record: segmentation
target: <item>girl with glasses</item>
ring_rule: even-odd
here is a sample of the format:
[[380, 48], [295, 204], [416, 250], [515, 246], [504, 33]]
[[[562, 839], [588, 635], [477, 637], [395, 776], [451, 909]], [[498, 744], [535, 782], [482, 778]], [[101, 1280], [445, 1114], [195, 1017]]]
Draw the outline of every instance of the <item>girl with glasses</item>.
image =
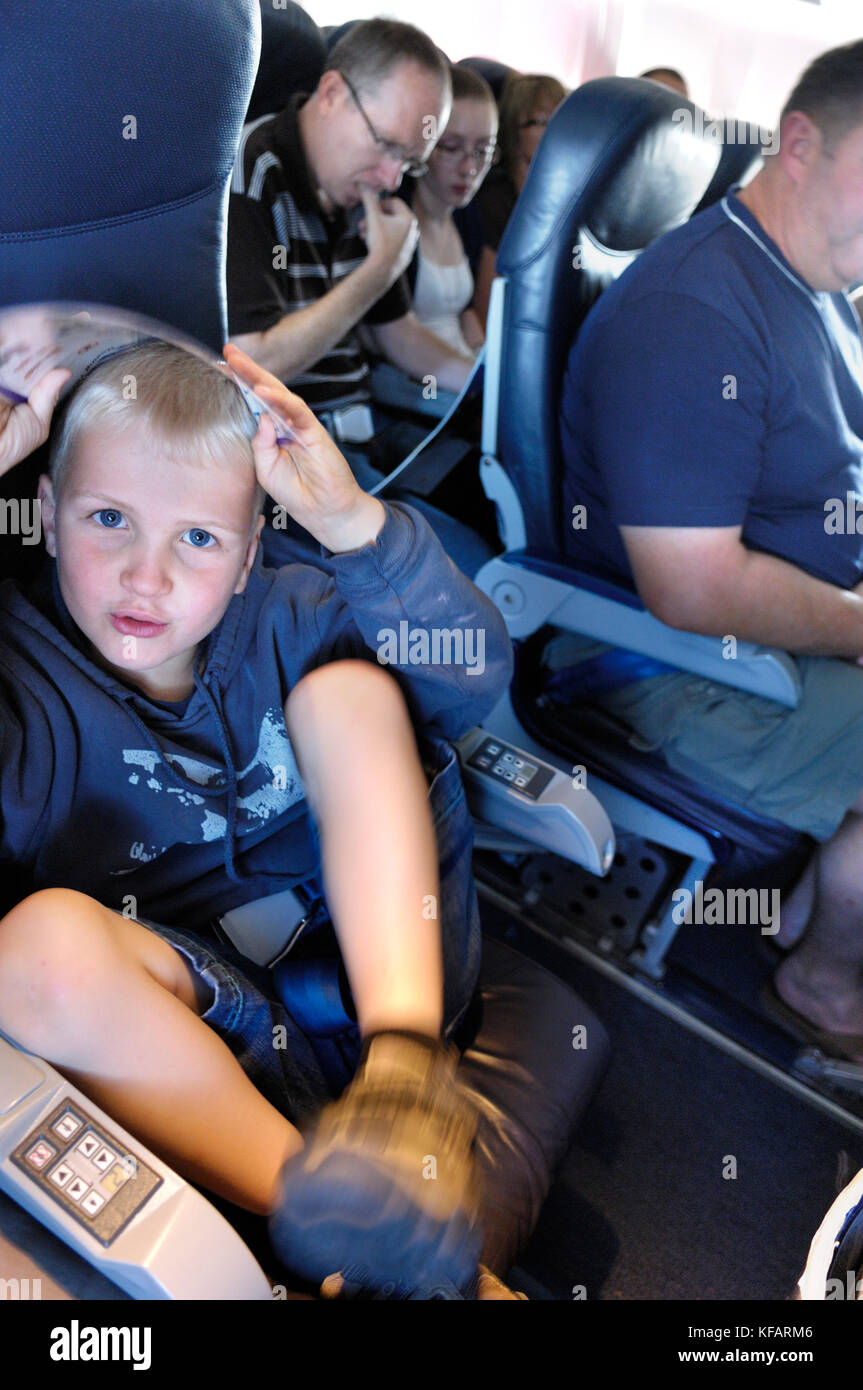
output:
[[452, 214], [468, 206], [496, 158], [497, 110], [492, 91], [483, 78], [467, 68], [452, 67], [453, 104], [449, 122], [428, 160], [428, 174], [415, 183], [410, 201], [420, 229], [418, 252], [410, 273], [413, 284], [414, 309], [421, 322], [456, 349], [474, 356], [484, 342], [483, 328], [473, 308], [474, 282], [465, 242]]

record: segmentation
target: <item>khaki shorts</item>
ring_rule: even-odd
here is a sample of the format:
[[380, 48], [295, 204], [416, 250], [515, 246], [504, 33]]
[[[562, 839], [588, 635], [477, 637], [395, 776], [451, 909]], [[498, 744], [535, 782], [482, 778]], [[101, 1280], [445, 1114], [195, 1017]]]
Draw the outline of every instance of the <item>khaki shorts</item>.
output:
[[[601, 704], [630, 727], [640, 747], [661, 751], [669, 766], [761, 816], [776, 820], [822, 841], [830, 839], [863, 789], [863, 669], [849, 662], [823, 657], [796, 657], [802, 690], [798, 707], [791, 709], [764, 698], [686, 673], [672, 673], [638, 681], [602, 696]], [[545, 658], [552, 669], [561, 670], [571, 658], [593, 655], [601, 647], [584, 639], [562, 635], [548, 645]]]

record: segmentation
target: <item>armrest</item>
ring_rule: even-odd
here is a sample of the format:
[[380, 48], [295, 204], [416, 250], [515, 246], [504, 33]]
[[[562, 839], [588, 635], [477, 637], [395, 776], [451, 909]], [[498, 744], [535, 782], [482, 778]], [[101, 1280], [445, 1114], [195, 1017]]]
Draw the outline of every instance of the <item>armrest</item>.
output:
[[[271, 1286], [246, 1244], [211, 1203], [45, 1061], [14, 1046], [0, 1034], [0, 1188], [93, 1266], [134, 1298], [272, 1301]], [[89, 1139], [89, 1151], [77, 1146]]]
[[527, 638], [546, 623], [640, 653], [723, 684], [755, 693], [792, 708], [798, 704], [801, 685], [794, 660], [785, 652], [752, 644], [678, 631], [655, 619], [632, 591], [607, 580], [524, 551], [515, 551], [487, 562], [474, 581], [500, 608], [512, 639]]
[[469, 808], [483, 825], [497, 828], [579, 864], [598, 875], [607, 874], [615, 853], [615, 836], [607, 813], [594, 795], [553, 764], [478, 726], [471, 730], [456, 743]]

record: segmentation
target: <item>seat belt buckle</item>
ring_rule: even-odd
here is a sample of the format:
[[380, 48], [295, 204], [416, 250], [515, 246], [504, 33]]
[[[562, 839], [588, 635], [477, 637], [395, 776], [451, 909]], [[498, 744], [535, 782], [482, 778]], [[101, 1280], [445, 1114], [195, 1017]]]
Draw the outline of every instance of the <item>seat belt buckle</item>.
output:
[[332, 411], [332, 416], [335, 434], [339, 442], [364, 444], [373, 438], [374, 428], [371, 408], [366, 404], [354, 404]]
[[313, 905], [303, 901], [296, 890], [288, 889], [281, 892], [242, 905], [216, 918], [214, 924], [219, 934], [238, 951], [259, 966], [272, 967], [288, 953], [314, 915]]

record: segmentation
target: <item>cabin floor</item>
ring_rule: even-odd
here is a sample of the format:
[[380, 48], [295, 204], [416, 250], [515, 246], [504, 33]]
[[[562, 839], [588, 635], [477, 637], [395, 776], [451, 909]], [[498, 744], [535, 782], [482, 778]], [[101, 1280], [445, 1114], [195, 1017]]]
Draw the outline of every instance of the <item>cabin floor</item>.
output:
[[[536, 1231], [511, 1278], [512, 1285], [541, 1300], [779, 1300], [791, 1297], [815, 1232], [838, 1191], [863, 1164], [862, 1097], [822, 1085], [817, 1094], [795, 1077], [794, 1062], [801, 1048], [763, 1013], [758, 993], [774, 969], [771, 950], [751, 927], [683, 925], [670, 950], [662, 982], [639, 980], [624, 963], [622, 948], [633, 940], [632, 915], [618, 912], [621, 894], [651, 906], [668, 864], [648, 849], [647, 888], [633, 894], [633, 876], [625, 864], [617, 882], [583, 911], [572, 867], [543, 854], [509, 864], [492, 854], [476, 856], [484, 930], [527, 954], [570, 983], [601, 1018], [611, 1039], [611, 1065], [554, 1183]], [[692, 1030], [693, 1018], [735, 1052]]]

